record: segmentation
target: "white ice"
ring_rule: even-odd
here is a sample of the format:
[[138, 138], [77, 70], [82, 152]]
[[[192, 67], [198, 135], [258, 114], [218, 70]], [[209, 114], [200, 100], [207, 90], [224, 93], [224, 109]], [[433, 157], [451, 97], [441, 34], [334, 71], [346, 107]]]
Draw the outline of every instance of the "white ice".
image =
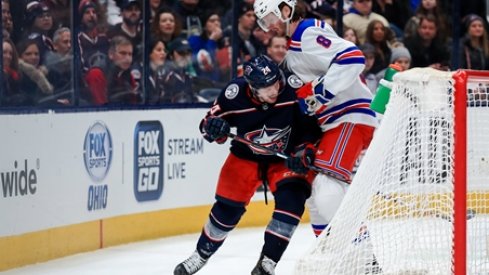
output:
[[[0, 272], [3, 275], [68, 275], [114, 275], [149, 275], [153, 274], [164, 275], [171, 275], [175, 266], [191, 254], [194, 249], [199, 235], [191, 234], [111, 247], [91, 252], [78, 254], [46, 262]], [[240, 275], [249, 274], [256, 263], [263, 244], [263, 232], [265, 227], [238, 229], [231, 232], [224, 244], [197, 275], [225, 274]], [[276, 269], [276, 275], [288, 275], [292, 274], [296, 260], [301, 256], [313, 245], [315, 238], [309, 225], [305, 223], [298, 227], [286, 251]]]

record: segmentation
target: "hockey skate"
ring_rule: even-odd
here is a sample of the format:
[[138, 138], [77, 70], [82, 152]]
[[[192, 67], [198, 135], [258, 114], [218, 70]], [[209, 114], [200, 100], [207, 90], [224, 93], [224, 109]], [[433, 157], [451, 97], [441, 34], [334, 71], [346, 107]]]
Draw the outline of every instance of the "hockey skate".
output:
[[201, 269], [207, 262], [207, 259], [202, 258], [197, 251], [194, 251], [192, 255], [184, 261], [176, 266], [174, 270], [174, 275], [190, 275], [195, 273]]
[[274, 271], [277, 263], [262, 254], [261, 255], [256, 265], [253, 270], [252, 269], [251, 275], [275, 275]]

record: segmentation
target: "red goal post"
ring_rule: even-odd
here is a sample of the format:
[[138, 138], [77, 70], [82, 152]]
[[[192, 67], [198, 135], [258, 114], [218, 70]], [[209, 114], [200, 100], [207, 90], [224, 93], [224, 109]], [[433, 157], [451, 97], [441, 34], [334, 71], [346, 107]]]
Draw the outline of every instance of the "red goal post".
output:
[[339, 209], [331, 223], [314, 245], [297, 263], [296, 274], [329, 274], [333, 275], [376, 274], [455, 274], [489, 274], [489, 72], [481, 71], [460, 70], [456, 72], [443, 72], [428, 68], [417, 68], [396, 74], [390, 100], [375, 136]]

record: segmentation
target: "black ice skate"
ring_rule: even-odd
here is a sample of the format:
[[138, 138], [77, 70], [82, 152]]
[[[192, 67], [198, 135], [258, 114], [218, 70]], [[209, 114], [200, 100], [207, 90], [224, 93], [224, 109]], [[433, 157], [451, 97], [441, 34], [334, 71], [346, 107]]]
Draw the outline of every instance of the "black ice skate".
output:
[[178, 264], [174, 270], [174, 275], [190, 275], [195, 273], [201, 269], [206, 263], [207, 259], [202, 258], [197, 251], [194, 251], [192, 255], [184, 261], [182, 263]]
[[256, 265], [253, 270], [252, 269], [251, 275], [275, 275], [274, 271], [277, 263], [262, 254], [261, 255]]

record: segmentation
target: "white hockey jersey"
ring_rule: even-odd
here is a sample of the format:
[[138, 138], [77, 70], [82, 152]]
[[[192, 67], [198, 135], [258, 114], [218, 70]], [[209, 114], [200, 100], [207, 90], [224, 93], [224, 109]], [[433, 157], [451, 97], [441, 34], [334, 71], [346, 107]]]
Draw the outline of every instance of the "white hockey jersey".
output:
[[344, 122], [368, 125], [376, 127], [378, 122], [375, 113], [369, 107], [372, 99], [372, 95], [368, 88], [361, 79], [360, 75], [364, 68], [365, 58], [362, 52], [352, 43], [339, 37], [327, 23], [314, 19], [306, 19], [301, 21], [289, 41], [289, 48], [285, 60], [287, 68], [298, 76], [305, 84], [323, 76], [323, 82], [322, 96], [329, 100], [326, 108], [321, 108], [320, 112], [315, 114], [323, 131], [329, 130]]

